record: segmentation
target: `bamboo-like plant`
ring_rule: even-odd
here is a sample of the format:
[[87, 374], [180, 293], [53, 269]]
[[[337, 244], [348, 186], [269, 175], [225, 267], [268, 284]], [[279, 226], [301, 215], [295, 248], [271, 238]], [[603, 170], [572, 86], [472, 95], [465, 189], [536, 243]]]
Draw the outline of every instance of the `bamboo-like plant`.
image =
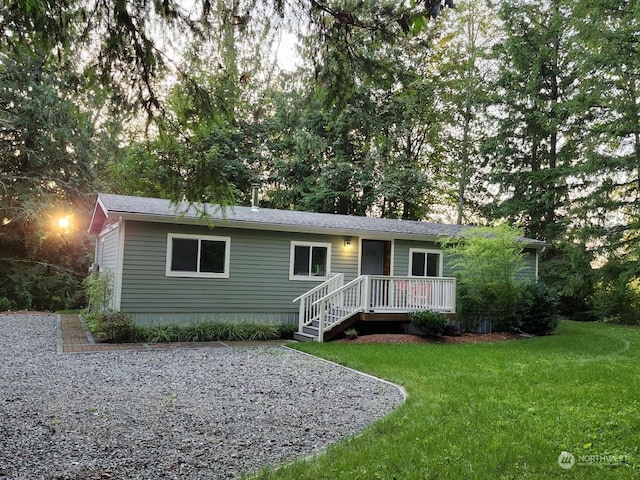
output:
[[451, 239], [444, 243], [457, 277], [459, 290], [460, 317], [467, 330], [471, 330], [485, 317], [491, 318], [493, 330], [508, 330], [515, 324], [516, 308], [522, 292], [522, 285], [516, 276], [525, 269], [524, 254], [524, 244], [517, 239], [523, 235], [519, 229], [505, 225], [494, 228], [481, 227], [472, 229], [462, 238]]

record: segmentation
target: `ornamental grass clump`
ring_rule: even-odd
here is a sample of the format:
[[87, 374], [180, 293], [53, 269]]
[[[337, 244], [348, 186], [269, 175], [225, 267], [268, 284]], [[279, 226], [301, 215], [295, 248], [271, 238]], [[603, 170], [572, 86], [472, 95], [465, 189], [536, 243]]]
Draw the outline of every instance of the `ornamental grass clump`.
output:
[[145, 325], [136, 325], [124, 312], [104, 311], [104, 312], [83, 313], [83, 319], [86, 326], [99, 342], [110, 343], [138, 342], [155, 343], [182, 342], [231, 341], [261, 341], [292, 338], [292, 332], [297, 328], [293, 325], [283, 325], [274, 323], [239, 321], [200, 320], [190, 323], [162, 322]]
[[199, 320], [192, 323], [183, 324], [173, 323], [158, 323], [151, 325], [142, 326], [138, 328], [138, 336], [141, 341], [152, 343], [171, 342], [194, 342], [217, 341], [259, 341], [280, 339], [288, 333], [280, 325], [272, 323], [256, 322], [245, 322]]

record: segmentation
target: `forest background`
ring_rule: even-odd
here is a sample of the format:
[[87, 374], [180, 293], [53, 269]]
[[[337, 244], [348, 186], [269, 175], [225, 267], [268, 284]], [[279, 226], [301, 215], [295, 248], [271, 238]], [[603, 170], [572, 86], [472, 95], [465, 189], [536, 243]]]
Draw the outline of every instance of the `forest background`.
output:
[[540, 278], [559, 292], [565, 314], [576, 318], [640, 324], [640, 44], [640, 2], [629, 0], [434, 0], [389, 1], [353, 0], [3, 0], [0, 9], [0, 309], [69, 310], [85, 303], [81, 284], [93, 259], [92, 241], [86, 230], [97, 191], [229, 204], [247, 204], [252, 182], [260, 182], [264, 207], [484, 225], [507, 223], [521, 227], [527, 236], [550, 243], [540, 265]]

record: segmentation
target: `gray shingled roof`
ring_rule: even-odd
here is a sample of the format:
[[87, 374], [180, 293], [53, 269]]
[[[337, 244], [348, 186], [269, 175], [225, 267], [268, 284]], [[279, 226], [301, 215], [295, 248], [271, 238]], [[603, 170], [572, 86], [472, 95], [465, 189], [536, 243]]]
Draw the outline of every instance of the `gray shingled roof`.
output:
[[[351, 233], [355, 236], [361, 233], [371, 233], [438, 238], [459, 236], [471, 226], [366, 217], [261, 208], [257, 212], [248, 207], [238, 206], [227, 208], [223, 217], [221, 209], [214, 205], [206, 204], [204, 206], [212, 221], [228, 221], [238, 226], [244, 224], [249, 227], [277, 230], [281, 227], [289, 231], [293, 228], [302, 232], [312, 230], [323, 229], [341, 234]], [[106, 215], [138, 215], [160, 220], [169, 218], [184, 219], [185, 223], [190, 223], [202, 217], [203, 205], [195, 206], [185, 201], [177, 205], [166, 199], [149, 198], [100, 193], [98, 199], [106, 209]], [[522, 238], [528, 245], [543, 247], [545, 243], [532, 239]]]

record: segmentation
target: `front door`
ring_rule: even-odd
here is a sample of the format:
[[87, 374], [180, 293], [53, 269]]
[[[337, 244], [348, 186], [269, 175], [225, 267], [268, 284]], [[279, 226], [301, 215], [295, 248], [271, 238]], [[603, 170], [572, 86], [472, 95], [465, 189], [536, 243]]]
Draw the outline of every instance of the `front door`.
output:
[[391, 241], [367, 240], [362, 240], [361, 259], [361, 275], [390, 275], [391, 245]]

